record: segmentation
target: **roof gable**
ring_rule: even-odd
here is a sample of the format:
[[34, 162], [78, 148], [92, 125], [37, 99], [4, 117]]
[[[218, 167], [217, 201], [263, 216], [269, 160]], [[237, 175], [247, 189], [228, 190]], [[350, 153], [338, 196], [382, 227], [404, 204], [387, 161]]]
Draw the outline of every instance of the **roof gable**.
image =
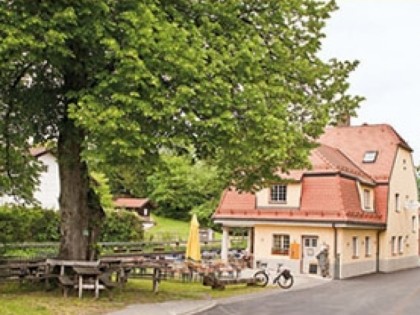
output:
[[[346, 155], [351, 161], [355, 165], [365, 173], [370, 175], [375, 181], [384, 182], [388, 181], [391, 173], [398, 147], [402, 147], [410, 151], [412, 150], [408, 145], [391, 126], [384, 124], [378, 125], [369, 125], [342, 127], [327, 128], [324, 134], [320, 137], [319, 142], [338, 149]], [[364, 163], [363, 160], [367, 151], [377, 151], [376, 161], [370, 163]]]
[[114, 202], [114, 206], [117, 208], [131, 208], [129, 209], [139, 208], [139, 209], [147, 205], [148, 204], [150, 204], [150, 206], [154, 206], [150, 203], [150, 200], [146, 198], [117, 198]]

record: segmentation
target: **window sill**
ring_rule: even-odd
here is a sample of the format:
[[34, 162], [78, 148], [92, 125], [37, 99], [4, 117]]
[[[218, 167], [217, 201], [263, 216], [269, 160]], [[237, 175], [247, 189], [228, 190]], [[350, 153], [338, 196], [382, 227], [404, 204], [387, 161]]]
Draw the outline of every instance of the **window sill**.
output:
[[371, 208], [365, 208], [364, 207], [363, 212], [370, 213], [375, 213], [375, 210]]
[[287, 201], [279, 201], [271, 200], [270, 199], [269, 204], [287, 204]]

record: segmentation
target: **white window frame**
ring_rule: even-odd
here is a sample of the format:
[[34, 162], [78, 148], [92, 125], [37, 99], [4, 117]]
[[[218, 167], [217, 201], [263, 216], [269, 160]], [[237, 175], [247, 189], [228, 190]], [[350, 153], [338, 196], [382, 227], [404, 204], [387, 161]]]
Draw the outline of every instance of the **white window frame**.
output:
[[401, 254], [399, 255], [403, 254], [403, 236], [398, 236], [398, 254]]
[[364, 205], [363, 203], [364, 210], [368, 211], [372, 211], [374, 209], [371, 206], [371, 191], [369, 189], [365, 188], [363, 190], [363, 197]]
[[352, 246], [353, 258], [358, 258], [359, 256], [359, 237], [357, 236], [353, 236], [352, 239]]
[[[286, 234], [273, 234], [272, 239], [272, 249], [271, 254], [274, 255], [279, 255], [288, 256], [290, 251], [290, 235]], [[277, 237], [278, 239], [277, 241], [276, 239]], [[278, 244], [277, 243], [278, 240]]]
[[374, 163], [376, 160], [378, 155], [378, 151], [370, 150], [372, 151], [366, 151], [363, 158], [363, 163]]
[[283, 184], [275, 184], [277, 185], [272, 185], [270, 189], [270, 202], [273, 203], [286, 203], [287, 201], [287, 185]]
[[392, 236], [391, 239], [391, 251], [392, 255], [396, 255], [397, 253], [396, 238], [396, 236]]
[[371, 250], [371, 238], [370, 236], [366, 236], [365, 239], [365, 255], [366, 257], [370, 257], [372, 255]]

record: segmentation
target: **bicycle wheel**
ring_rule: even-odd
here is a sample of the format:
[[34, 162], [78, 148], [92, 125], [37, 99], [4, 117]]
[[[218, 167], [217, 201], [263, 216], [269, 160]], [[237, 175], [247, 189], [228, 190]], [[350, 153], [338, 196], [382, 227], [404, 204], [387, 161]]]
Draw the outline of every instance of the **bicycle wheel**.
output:
[[264, 287], [267, 286], [269, 279], [267, 275], [264, 271], [259, 271], [254, 274], [254, 278], [256, 281], [256, 285]]
[[276, 279], [277, 284], [282, 288], [284, 289], [288, 289], [291, 288], [294, 283], [294, 279], [292, 275], [290, 275], [287, 277], [283, 274], [282, 274]]

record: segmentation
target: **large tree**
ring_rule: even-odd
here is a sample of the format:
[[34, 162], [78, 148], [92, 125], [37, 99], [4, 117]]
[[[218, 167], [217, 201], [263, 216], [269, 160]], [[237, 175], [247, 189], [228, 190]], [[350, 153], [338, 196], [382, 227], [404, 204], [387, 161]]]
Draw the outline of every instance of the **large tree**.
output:
[[347, 94], [347, 78], [355, 63], [334, 61], [324, 62], [318, 58], [325, 21], [336, 7], [333, 2], [306, 0], [277, 1], [233, 0], [102, 0], [91, 1], [51, 0], [1, 0], [0, 5], [0, 176], [1, 192], [29, 198], [29, 190], [35, 183], [36, 169], [27, 152], [30, 141], [36, 143], [56, 139], [61, 185], [61, 238], [60, 257], [72, 259], [86, 259], [90, 257], [89, 250], [97, 237], [98, 223], [103, 215], [96, 196], [90, 187], [87, 160], [96, 166], [119, 165], [151, 168], [158, 159], [162, 148], [178, 153], [193, 147], [198, 158], [213, 160], [225, 182], [247, 190], [257, 188], [271, 180], [276, 169], [286, 170], [305, 166], [308, 152], [326, 124], [342, 118], [344, 114], [352, 114], [360, 99]]

